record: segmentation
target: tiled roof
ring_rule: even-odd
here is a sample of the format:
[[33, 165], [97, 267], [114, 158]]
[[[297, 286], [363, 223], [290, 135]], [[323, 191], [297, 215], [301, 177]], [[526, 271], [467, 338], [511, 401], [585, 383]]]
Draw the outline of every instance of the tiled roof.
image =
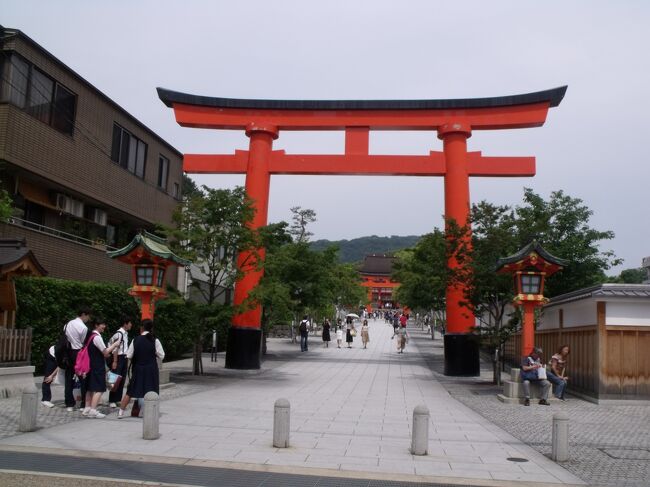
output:
[[395, 261], [395, 257], [383, 254], [375, 255], [374, 254], [365, 257], [362, 265], [359, 271], [364, 274], [387, 275], [391, 275], [394, 261]]
[[628, 284], [606, 283], [578, 290], [551, 298], [547, 306], [552, 306], [568, 302], [591, 298], [635, 298], [646, 299], [650, 298], [650, 284]]

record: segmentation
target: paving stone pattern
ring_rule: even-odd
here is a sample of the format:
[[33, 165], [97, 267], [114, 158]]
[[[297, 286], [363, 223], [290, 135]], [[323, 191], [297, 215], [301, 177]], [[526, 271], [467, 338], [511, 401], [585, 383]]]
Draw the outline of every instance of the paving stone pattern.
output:
[[592, 485], [650, 487], [650, 405], [599, 405], [570, 396], [565, 403], [555, 402], [550, 407], [533, 404], [529, 407], [501, 403], [496, 397], [499, 388], [490, 384], [492, 376], [491, 364], [483, 363], [481, 378], [450, 378], [444, 376], [440, 341], [431, 349], [422, 343], [423, 337], [417, 337], [417, 341], [435, 376], [454, 398], [538, 451], [550, 457], [551, 451], [552, 417], [556, 412], [563, 411], [569, 413], [570, 451], [570, 461], [562, 464], [567, 470]]

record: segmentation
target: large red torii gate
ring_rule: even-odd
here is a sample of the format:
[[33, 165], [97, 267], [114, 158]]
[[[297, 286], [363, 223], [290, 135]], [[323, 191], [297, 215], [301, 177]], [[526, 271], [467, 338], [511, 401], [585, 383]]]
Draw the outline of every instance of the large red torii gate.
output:
[[[535, 157], [485, 157], [479, 152], [467, 152], [467, 141], [472, 131], [537, 127], [544, 124], [549, 108], [559, 105], [568, 87], [564, 86], [550, 90], [513, 96], [472, 99], [422, 100], [259, 100], [219, 98], [191, 95], [158, 88], [159, 98], [174, 111], [176, 120], [181, 126], [197, 128], [243, 130], [250, 139], [249, 150], [226, 155], [184, 154], [184, 170], [189, 173], [246, 173], [245, 190], [254, 202], [256, 212], [251, 226], [256, 229], [267, 224], [270, 176], [274, 174], [444, 176], [445, 217], [464, 225], [469, 219], [469, 176], [500, 177], [534, 176], [535, 172]], [[451, 286], [446, 291], [447, 333], [445, 337], [445, 374], [450, 375], [479, 375], [478, 346], [469, 333], [475, 322], [471, 311], [462, 306], [464, 286]], [[234, 317], [228, 338], [226, 367], [239, 369], [260, 368], [261, 310], [260, 306]], [[432, 151], [427, 155], [369, 155], [369, 134], [370, 130], [419, 130], [436, 131], [443, 144], [443, 152]], [[272, 144], [281, 131], [345, 130], [345, 152], [341, 155], [294, 155], [272, 150]], [[241, 304], [260, 280], [262, 272], [249, 270], [235, 288], [234, 304]], [[246, 257], [240, 255], [240, 265]]]

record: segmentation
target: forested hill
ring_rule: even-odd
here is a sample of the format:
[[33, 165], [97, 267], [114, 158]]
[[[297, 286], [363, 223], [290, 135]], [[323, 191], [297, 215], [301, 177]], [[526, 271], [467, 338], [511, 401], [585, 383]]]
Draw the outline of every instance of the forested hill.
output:
[[373, 254], [387, 253], [411, 247], [420, 239], [420, 236], [399, 236], [381, 237], [373, 235], [374, 236], [362, 237], [350, 240], [331, 241], [327, 240], [318, 240], [310, 243], [313, 250], [322, 250], [332, 245], [338, 245], [340, 252], [340, 258], [342, 262], [361, 262], [366, 255]]

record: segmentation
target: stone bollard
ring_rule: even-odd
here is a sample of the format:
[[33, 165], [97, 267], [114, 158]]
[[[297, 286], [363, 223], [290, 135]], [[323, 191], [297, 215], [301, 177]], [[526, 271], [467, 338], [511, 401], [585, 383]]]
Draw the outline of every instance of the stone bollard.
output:
[[150, 440], [154, 440], [159, 438], [159, 395], [152, 391], [145, 394], [144, 401], [143, 426], [143, 439]]
[[557, 462], [564, 462], [569, 460], [569, 417], [567, 413], [563, 412], [554, 413], [552, 427], [552, 452], [551, 459]]
[[30, 432], [36, 430], [38, 401], [38, 391], [33, 383], [32, 385], [27, 387], [22, 393], [19, 426], [18, 430], [21, 432]]
[[427, 455], [428, 451], [429, 420], [430, 416], [428, 408], [424, 405], [419, 405], [414, 408], [413, 415], [412, 441], [411, 450], [412, 455]]
[[280, 397], [274, 404], [274, 417], [273, 440], [273, 447], [284, 448], [289, 447], [290, 417], [290, 404], [288, 400]]

